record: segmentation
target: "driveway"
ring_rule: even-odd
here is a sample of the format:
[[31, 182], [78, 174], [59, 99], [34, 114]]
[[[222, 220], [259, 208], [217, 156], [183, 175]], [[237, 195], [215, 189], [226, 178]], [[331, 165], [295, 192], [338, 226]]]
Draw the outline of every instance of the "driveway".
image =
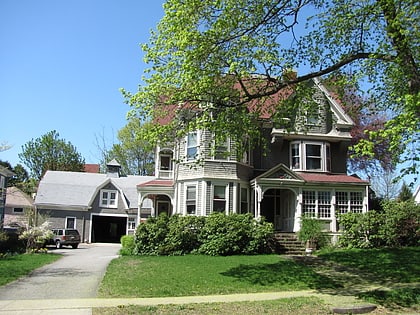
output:
[[47, 265], [36, 270], [28, 276], [9, 284], [0, 287], [0, 300], [52, 299], [50, 298], [63, 299], [92, 298], [96, 297], [98, 288], [108, 265], [111, 260], [118, 257], [118, 252], [121, 247], [121, 244], [87, 244], [81, 243], [78, 249], [71, 249], [71, 247], [60, 249], [50, 249], [54, 253], [59, 253], [64, 256], [54, 263]]

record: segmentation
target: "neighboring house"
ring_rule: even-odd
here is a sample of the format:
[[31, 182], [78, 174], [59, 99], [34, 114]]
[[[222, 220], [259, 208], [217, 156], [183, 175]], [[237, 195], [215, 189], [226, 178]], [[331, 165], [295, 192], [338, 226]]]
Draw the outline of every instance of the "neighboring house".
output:
[[[272, 223], [277, 231], [288, 232], [297, 232], [300, 228], [300, 217], [305, 214], [321, 219], [325, 230], [332, 232], [338, 232], [337, 214], [349, 212], [359, 213], [368, 211], [368, 182], [346, 174], [347, 151], [351, 140], [350, 132], [354, 123], [335, 99], [318, 80], [314, 79], [312, 84], [315, 91], [314, 98], [319, 106], [318, 115], [289, 117], [284, 121], [295, 123], [296, 131], [290, 132], [281, 126], [273, 126], [269, 116], [261, 117], [261, 125], [268, 144], [267, 152], [259, 146], [240, 157], [236, 157], [233, 139], [227, 139], [226, 143], [219, 144], [214, 151], [210, 149], [214, 136], [204, 129], [191, 132], [183, 139], [175, 139], [173, 144], [157, 146], [155, 169], [156, 179], [138, 184], [139, 199], [140, 203], [147, 198], [151, 200], [153, 207], [144, 212], [140, 211], [141, 219], [150, 215], [156, 216], [163, 212], [174, 214], [207, 216], [213, 212], [234, 213], [251, 213], [257, 218], [263, 216]], [[197, 155], [202, 159], [199, 165], [195, 164]], [[277, 99], [281, 98], [283, 94], [279, 93]], [[227, 156], [220, 152], [230, 152]], [[174, 159], [183, 162], [173, 163]]]
[[28, 228], [29, 220], [29, 216], [34, 214], [34, 210], [33, 199], [25, 193], [16, 187], [7, 187], [7, 198], [5, 206], [5, 210], [4, 225], [5, 228]]
[[84, 242], [119, 242], [122, 235], [134, 233], [138, 220], [138, 197], [136, 187], [139, 183], [149, 181], [154, 177], [140, 176], [120, 176], [120, 165], [114, 160], [107, 165], [107, 174], [81, 172], [47, 171], [40, 182], [35, 200], [38, 213], [48, 217], [52, 228], [70, 228], [78, 230]]
[[6, 168], [2, 166], [0, 166], [0, 229], [4, 228], [3, 227], [5, 208], [7, 193], [7, 188], [6, 190], [7, 185], [7, 181], [9, 177], [11, 177], [15, 175], [13, 172]]
[[420, 204], [420, 184], [415, 190], [415, 191], [413, 195], [414, 201], [418, 204]]

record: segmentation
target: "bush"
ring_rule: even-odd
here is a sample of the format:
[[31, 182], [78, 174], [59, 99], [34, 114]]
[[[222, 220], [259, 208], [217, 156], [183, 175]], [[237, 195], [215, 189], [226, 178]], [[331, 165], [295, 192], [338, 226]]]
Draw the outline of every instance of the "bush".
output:
[[305, 243], [306, 247], [311, 248], [319, 248], [324, 239], [324, 235], [322, 231], [322, 222], [318, 219], [307, 216], [301, 217], [300, 228], [297, 235], [299, 240]]
[[45, 247], [46, 242], [53, 237], [53, 233], [49, 228], [49, 222], [45, 221], [42, 225], [30, 227], [29, 229], [24, 231], [19, 235], [19, 239], [26, 241], [26, 250], [28, 253], [39, 252], [46, 252], [40, 249]]
[[201, 253], [214, 256], [219, 255], [224, 255], [252, 254], [263, 253], [269, 251], [269, 242], [273, 233], [273, 229], [271, 224], [264, 221], [258, 221], [253, 218], [251, 214], [236, 214], [226, 215], [222, 213], [212, 213], [206, 220], [204, 227], [200, 234], [201, 247], [197, 250]]
[[339, 241], [340, 246], [346, 247], [363, 248], [376, 248], [386, 246], [396, 247], [403, 246], [420, 246], [420, 206], [411, 201], [398, 202], [396, 201], [388, 201], [383, 204], [383, 212], [378, 212], [374, 210], [362, 214], [358, 213], [348, 213], [339, 216], [339, 224], [344, 231]]
[[176, 215], [169, 217], [165, 214], [155, 218], [150, 218], [145, 222], [140, 224], [137, 229], [134, 240], [135, 245], [133, 253], [139, 255], [181, 255], [196, 252], [209, 255], [224, 255], [264, 253], [269, 251], [269, 242], [273, 232], [272, 224], [262, 221], [258, 222], [249, 214], [235, 214], [227, 215], [219, 213], [215, 213], [208, 217], [186, 216]]
[[120, 253], [122, 256], [133, 255], [134, 253], [135, 246], [134, 237], [133, 235], [123, 235], [120, 240], [122, 247], [120, 250]]

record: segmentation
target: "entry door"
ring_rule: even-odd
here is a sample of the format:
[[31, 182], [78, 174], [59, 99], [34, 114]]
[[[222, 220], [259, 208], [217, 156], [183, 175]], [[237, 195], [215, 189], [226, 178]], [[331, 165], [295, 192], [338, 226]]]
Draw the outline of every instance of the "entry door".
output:
[[280, 231], [287, 232], [293, 232], [295, 215], [295, 208], [294, 193], [289, 190], [280, 190], [279, 207], [279, 214], [276, 219], [277, 226]]
[[158, 217], [161, 213], [165, 213], [169, 216], [170, 214], [170, 210], [169, 212], [170, 206], [170, 202], [168, 201], [157, 201], [157, 215]]

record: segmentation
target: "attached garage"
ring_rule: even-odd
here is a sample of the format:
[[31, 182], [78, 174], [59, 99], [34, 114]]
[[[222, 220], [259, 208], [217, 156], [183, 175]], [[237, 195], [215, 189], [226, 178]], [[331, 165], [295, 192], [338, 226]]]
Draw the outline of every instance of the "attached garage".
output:
[[92, 215], [92, 223], [91, 238], [91, 242], [108, 243], [119, 243], [121, 236], [126, 235], [127, 227], [127, 217], [113, 216]]

